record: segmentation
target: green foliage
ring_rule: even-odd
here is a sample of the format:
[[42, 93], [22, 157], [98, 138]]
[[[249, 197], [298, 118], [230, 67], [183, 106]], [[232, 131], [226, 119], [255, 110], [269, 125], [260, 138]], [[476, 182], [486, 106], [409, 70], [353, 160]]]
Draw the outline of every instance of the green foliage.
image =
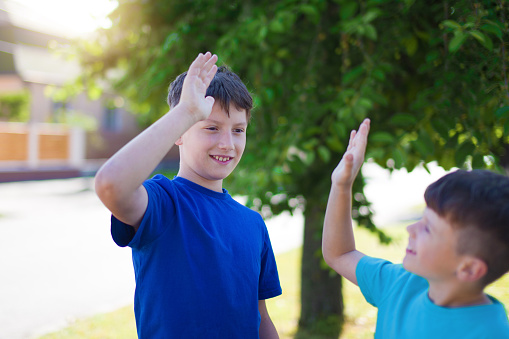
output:
[[0, 94], [0, 120], [10, 121], [15, 122], [25, 122], [29, 120], [30, 116], [30, 95], [28, 91], [21, 91], [17, 92], [11, 93], [6, 93]]
[[[149, 124], [167, 111], [164, 101], [168, 84], [186, 68], [199, 52], [210, 50], [243, 78], [255, 96], [256, 107], [248, 131], [248, 142], [246, 152], [235, 174], [228, 178], [228, 187], [235, 193], [248, 195], [248, 204], [268, 215], [305, 207], [310, 200], [324, 210], [329, 189], [331, 173], [345, 149], [349, 134], [367, 116], [373, 121], [367, 156], [382, 166], [391, 169], [407, 168], [410, 172], [418, 165], [436, 161], [445, 168], [470, 167], [499, 169], [509, 155], [509, 92], [507, 75], [508, 3], [493, 0], [447, 2], [441, 1], [385, 0], [355, 0], [194, 1], [119, 0], [119, 7], [111, 16], [114, 28], [102, 31], [95, 41], [82, 42], [79, 48], [85, 68], [83, 83], [93, 83], [103, 76], [114, 82], [115, 88], [127, 97], [143, 122]], [[368, 200], [354, 200], [354, 216], [360, 224], [374, 230]], [[361, 176], [353, 188], [361, 194], [365, 182]], [[387, 241], [383, 233], [378, 232], [382, 240]]]

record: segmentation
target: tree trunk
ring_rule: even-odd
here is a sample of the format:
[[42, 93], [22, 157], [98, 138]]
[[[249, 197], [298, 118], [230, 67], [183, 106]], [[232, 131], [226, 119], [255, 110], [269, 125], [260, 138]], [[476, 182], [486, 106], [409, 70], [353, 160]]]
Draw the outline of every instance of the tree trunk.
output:
[[312, 334], [321, 336], [324, 338], [332, 338], [337, 339], [340, 333], [344, 318], [343, 311], [343, 300], [341, 292], [341, 277], [336, 273], [327, 267], [323, 259], [321, 250], [323, 221], [325, 212], [325, 205], [314, 202], [310, 199], [306, 201], [304, 236], [302, 256], [301, 295], [301, 313], [299, 323], [299, 328], [296, 338], [305, 338]]

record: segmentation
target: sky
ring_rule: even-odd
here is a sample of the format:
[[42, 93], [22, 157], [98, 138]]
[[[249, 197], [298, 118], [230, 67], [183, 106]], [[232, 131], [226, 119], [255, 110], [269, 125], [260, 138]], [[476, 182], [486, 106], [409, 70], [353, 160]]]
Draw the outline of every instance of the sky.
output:
[[108, 28], [112, 22], [106, 17], [117, 5], [116, 0], [4, 0], [9, 10], [16, 13], [37, 26], [50, 30], [64, 30], [67, 36], [76, 36], [85, 35], [100, 27]]

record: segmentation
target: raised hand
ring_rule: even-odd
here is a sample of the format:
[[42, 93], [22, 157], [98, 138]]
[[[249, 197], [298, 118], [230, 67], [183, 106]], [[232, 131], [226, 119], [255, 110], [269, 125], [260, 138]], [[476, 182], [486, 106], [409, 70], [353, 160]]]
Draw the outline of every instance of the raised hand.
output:
[[188, 113], [194, 117], [197, 121], [206, 119], [210, 115], [214, 102], [214, 98], [205, 96], [207, 89], [216, 73], [217, 69], [216, 63], [218, 59], [217, 55], [208, 52], [204, 54], [200, 53], [190, 66], [184, 81], [181, 95], [179, 103], [183, 105]]
[[367, 139], [370, 127], [370, 119], [365, 119], [360, 126], [358, 131], [353, 130], [350, 135], [349, 143], [347, 149], [338, 165], [332, 175], [332, 181], [333, 185], [344, 186], [350, 189], [363, 163], [367, 144]]

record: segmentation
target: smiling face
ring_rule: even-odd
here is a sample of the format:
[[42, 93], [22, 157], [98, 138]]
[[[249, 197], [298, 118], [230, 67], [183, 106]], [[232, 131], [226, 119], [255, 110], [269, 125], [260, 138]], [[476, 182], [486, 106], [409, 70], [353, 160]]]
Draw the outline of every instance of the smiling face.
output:
[[232, 104], [229, 109], [229, 116], [216, 101], [208, 119], [199, 122], [192, 126], [175, 144], [179, 146], [180, 156], [180, 166], [178, 176], [182, 177], [212, 190], [222, 192], [222, 180], [228, 176], [236, 167], [242, 156], [246, 143], [247, 116], [245, 110], [239, 110]]
[[455, 277], [455, 273], [460, 262], [461, 257], [456, 251], [458, 240], [458, 232], [451, 227], [447, 220], [441, 217], [431, 209], [426, 208], [424, 212], [421, 220], [407, 227], [409, 235], [409, 241], [403, 263], [405, 269], [426, 279], [430, 282], [434, 281], [443, 282]]

